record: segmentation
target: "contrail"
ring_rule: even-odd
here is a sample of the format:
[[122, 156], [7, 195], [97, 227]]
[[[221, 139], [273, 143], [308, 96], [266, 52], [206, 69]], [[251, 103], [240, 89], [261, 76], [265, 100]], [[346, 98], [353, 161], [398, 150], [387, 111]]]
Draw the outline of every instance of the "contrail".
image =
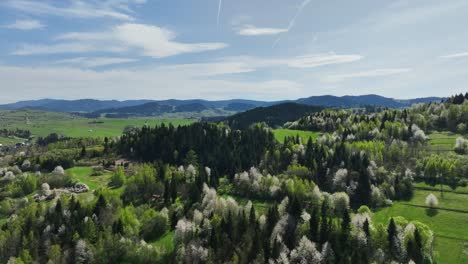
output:
[[[292, 19], [290, 20], [286, 33], [290, 31], [294, 26], [296, 22], [296, 20], [302, 12], [305, 7], [307, 7], [307, 5], [313, 0], [304, 0], [299, 7]], [[274, 48], [279, 41], [280, 41], [281, 37], [278, 37], [273, 44], [272, 48], [273, 47]]]
[[288, 30], [292, 29], [294, 27], [296, 20], [302, 12], [305, 7], [307, 7], [307, 5], [313, 0], [304, 0], [299, 7], [299, 8], [294, 16], [291, 20], [288, 26]]
[[219, 22], [222, 6], [222, 0], [219, 0], [218, 12], [217, 17], [217, 27], [219, 27]]

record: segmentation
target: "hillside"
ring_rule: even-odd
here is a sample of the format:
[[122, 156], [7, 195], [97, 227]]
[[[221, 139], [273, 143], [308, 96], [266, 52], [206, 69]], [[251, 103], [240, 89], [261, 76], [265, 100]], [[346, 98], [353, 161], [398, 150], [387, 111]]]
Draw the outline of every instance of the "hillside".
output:
[[362, 107], [368, 105], [379, 106], [393, 108], [401, 108], [408, 107], [415, 103], [419, 103], [440, 102], [443, 98], [436, 97], [420, 98], [403, 100], [397, 99], [389, 98], [377, 95], [346, 96], [339, 97], [335, 96], [327, 95], [322, 96], [314, 96], [306, 98], [302, 98], [295, 101], [295, 102], [308, 105], [319, 105], [329, 107], [345, 108], [349, 108]]
[[308, 113], [317, 112], [323, 109], [322, 107], [314, 106], [310, 106], [294, 103], [282, 103], [284, 104], [275, 105], [267, 107], [260, 107], [240, 113], [234, 115], [222, 120], [226, 123], [232, 128], [237, 129], [242, 129], [246, 128], [255, 123], [260, 122], [265, 122], [268, 126], [272, 127], [276, 127], [280, 126], [289, 121], [295, 120], [304, 115]]
[[200, 112], [204, 110], [221, 110], [220, 115], [229, 115], [230, 113], [223, 112], [240, 112], [252, 109], [256, 107], [263, 107], [287, 103], [293, 103], [338, 108], [350, 108], [361, 107], [369, 105], [393, 108], [401, 108], [408, 107], [415, 103], [419, 103], [440, 102], [443, 98], [435, 97], [408, 99], [397, 99], [389, 98], [377, 95], [341, 96], [323, 95], [325, 96], [313, 96], [294, 100], [272, 101], [273, 102], [238, 99], [213, 101], [197, 99], [189, 100], [131, 100], [122, 101], [112, 100], [97, 100], [91, 99], [69, 100], [44, 99], [40, 100], [22, 101], [10, 104], [0, 105], [0, 109], [10, 110], [25, 109], [32, 109], [56, 112], [71, 112], [90, 113], [94, 112], [105, 113], [113, 113], [119, 115], [129, 114], [138, 116], [151, 115], [157, 115], [174, 111], [187, 113], [194, 112]]

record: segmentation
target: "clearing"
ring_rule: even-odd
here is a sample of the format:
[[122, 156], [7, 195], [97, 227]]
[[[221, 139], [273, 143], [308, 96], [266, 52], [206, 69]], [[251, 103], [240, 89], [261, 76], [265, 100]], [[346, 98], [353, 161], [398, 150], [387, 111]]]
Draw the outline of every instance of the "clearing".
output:
[[296, 137], [298, 134], [302, 141], [304, 145], [307, 142], [309, 138], [312, 138], [312, 140], [315, 140], [320, 133], [321, 132], [307, 131], [300, 130], [282, 129], [274, 129], [273, 132], [275, 137], [279, 142], [283, 143], [285, 138], [288, 137]]
[[[468, 210], [466, 204], [468, 204], [468, 195], [455, 193], [444, 192], [444, 197], [442, 198], [439, 192], [416, 189], [414, 196], [410, 201], [403, 201], [395, 202], [391, 207], [383, 208], [374, 213], [373, 222], [387, 224], [390, 217], [401, 216], [405, 217], [409, 221], [419, 221], [429, 226], [435, 232], [435, 258], [438, 263], [468, 263], [467, 245], [468, 241], [468, 213], [458, 212], [449, 210]], [[425, 199], [428, 193], [433, 193], [439, 200], [439, 207], [434, 214], [424, 207]]]

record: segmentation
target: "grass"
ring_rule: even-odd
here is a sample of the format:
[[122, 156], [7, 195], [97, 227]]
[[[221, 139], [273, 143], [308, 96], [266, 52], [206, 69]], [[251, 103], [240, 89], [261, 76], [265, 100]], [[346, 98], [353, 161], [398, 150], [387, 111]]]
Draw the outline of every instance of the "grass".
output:
[[298, 134], [300, 138], [301, 136], [302, 142], [306, 143], [310, 137], [313, 140], [315, 140], [319, 134], [319, 132], [309, 131], [298, 130], [284, 129], [274, 129], [273, 132], [275, 137], [278, 141], [282, 143], [286, 137], [290, 137], [294, 136], [295, 138]]
[[[415, 188], [433, 191], [434, 192], [440, 192], [440, 185], [433, 186], [429, 185], [424, 182], [417, 182], [419, 183], [414, 183]], [[468, 194], [468, 186], [463, 187], [461, 186], [455, 188], [454, 190], [450, 187], [444, 184], [442, 188], [444, 192], [453, 192], [457, 193]], [[468, 211], [468, 206], [467, 209]]]
[[19, 111], [0, 111], [0, 123], [2, 123], [2, 128], [13, 129], [17, 128], [30, 130], [33, 135], [38, 136], [46, 136], [52, 133], [56, 133], [71, 137], [113, 137], [121, 135], [125, 127], [129, 126], [140, 127], [144, 125], [154, 126], [163, 123], [167, 124], [171, 123], [175, 126], [191, 124], [196, 119], [170, 118], [154, 118], [110, 119], [106, 118], [90, 119], [80, 118], [64, 113], [55, 113], [39, 111], [25, 110]]
[[456, 138], [461, 137], [467, 137], [460, 134], [458, 134], [450, 132], [438, 132], [436, 131], [429, 134], [428, 133], [429, 139], [429, 143], [428, 141], [429, 149], [432, 151], [436, 152], [453, 151], [453, 149], [455, 145]]
[[104, 173], [103, 175], [99, 176], [91, 176], [93, 169], [90, 167], [76, 167], [66, 170], [67, 175], [68, 174], [78, 181], [87, 185], [91, 190], [95, 190], [101, 187], [103, 188], [107, 188], [108, 183], [111, 176], [111, 173]]
[[169, 231], [171, 232], [167, 232], [161, 237], [157, 240], [151, 243], [151, 245], [164, 249], [166, 253], [171, 253], [174, 249], [173, 236], [174, 238], [174, 231]]
[[[436, 191], [419, 190], [415, 192], [412, 201], [411, 199], [410, 204], [412, 204], [421, 206], [425, 206], [425, 197], [431, 193], [436, 196], [440, 203], [438, 207], [459, 210], [464, 210], [468, 211], [468, 194], [459, 194], [451, 192], [444, 192], [442, 199], [440, 192]], [[468, 214], [466, 217], [468, 218]]]
[[[402, 216], [411, 221], [419, 221], [428, 225], [435, 232], [435, 257], [438, 263], [468, 263], [468, 255], [464, 253], [465, 245], [468, 241], [468, 228], [464, 228], [468, 225], [468, 214], [464, 213], [438, 209], [435, 215], [428, 213], [426, 208], [411, 206], [414, 205], [424, 205], [424, 201], [427, 194], [431, 193], [430, 191], [416, 190], [414, 196], [410, 201], [396, 202], [390, 207], [381, 209], [374, 214], [373, 221], [377, 223], [383, 223], [387, 224], [390, 217], [398, 216]], [[439, 193], [431, 192], [439, 198], [439, 207], [444, 208], [468, 210], [466, 205], [468, 202], [468, 195], [452, 193], [444, 193], [444, 198], [441, 198]]]
[[266, 215], [271, 205], [268, 201], [264, 201], [252, 199], [245, 198], [229, 194], [222, 194], [220, 195], [224, 198], [232, 197], [240, 206], [245, 206], [249, 200], [251, 201], [253, 206], [254, 206], [255, 210], [259, 216], [260, 215], [262, 214]]
[[24, 139], [8, 137], [1, 137], [0, 135], [0, 144], [7, 145], [13, 145], [17, 143], [23, 142], [26, 140]]

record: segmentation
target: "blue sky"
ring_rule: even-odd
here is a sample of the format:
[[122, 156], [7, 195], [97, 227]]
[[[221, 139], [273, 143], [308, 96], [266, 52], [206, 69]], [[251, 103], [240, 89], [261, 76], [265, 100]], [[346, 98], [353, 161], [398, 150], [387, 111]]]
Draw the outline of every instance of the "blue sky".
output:
[[291, 0], [62, 0], [1, 0], [0, 8], [0, 103], [29, 99], [47, 98], [146, 99], [190, 98], [219, 99], [242, 98], [266, 100], [280, 100], [327, 94], [342, 95], [378, 94], [396, 98], [408, 98], [428, 96], [447, 96], [455, 93], [468, 91], [468, 0], [431, 1], [411, 0], [386, 1], [364, 0], [345, 1]]

